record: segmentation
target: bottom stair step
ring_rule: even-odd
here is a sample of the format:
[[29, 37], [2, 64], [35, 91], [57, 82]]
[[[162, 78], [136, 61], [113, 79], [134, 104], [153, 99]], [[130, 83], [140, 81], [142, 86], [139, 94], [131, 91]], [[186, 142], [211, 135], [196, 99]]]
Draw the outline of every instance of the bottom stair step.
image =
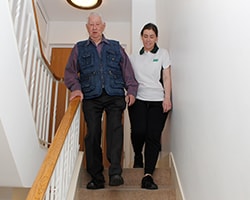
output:
[[170, 169], [157, 168], [154, 173], [154, 181], [158, 186], [159, 190], [147, 190], [141, 188], [141, 180], [143, 176], [143, 169], [125, 168], [123, 171], [122, 175], [124, 179], [124, 184], [120, 186], [109, 186], [108, 184], [109, 180], [108, 175], [108, 171], [106, 168], [104, 171], [105, 181], [106, 179], [105, 189], [91, 190], [86, 189], [86, 184], [90, 181], [90, 177], [86, 171], [86, 169], [81, 169], [79, 176], [78, 183], [74, 200], [107, 200], [105, 199], [114, 200], [172, 200], [176, 200], [176, 192], [174, 186], [172, 182], [171, 173]]

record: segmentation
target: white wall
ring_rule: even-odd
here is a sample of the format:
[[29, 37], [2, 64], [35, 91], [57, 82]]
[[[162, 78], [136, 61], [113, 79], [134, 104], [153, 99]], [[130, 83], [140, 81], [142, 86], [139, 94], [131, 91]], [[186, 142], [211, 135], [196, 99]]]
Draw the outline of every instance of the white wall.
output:
[[132, 19], [131, 26], [132, 28], [131, 33], [131, 37], [132, 49], [133, 53], [139, 51], [142, 47], [142, 43], [140, 35], [140, 32], [144, 25], [149, 22], [156, 23], [156, 5], [155, 0], [135, 0], [137, 1], [132, 1]]
[[168, 0], [166, 8], [162, 8], [162, 13], [166, 12], [166, 19], [171, 19], [165, 28], [168, 32], [170, 53], [172, 58], [173, 98], [173, 110], [171, 118], [171, 147], [176, 163], [186, 199], [191, 200], [250, 200], [250, 171], [250, 125], [249, 121], [250, 105], [250, 95], [249, 91], [250, 85], [250, 23], [249, 0], [212, 0], [208, 1], [202, 0], [178, 0], [172, 1]]

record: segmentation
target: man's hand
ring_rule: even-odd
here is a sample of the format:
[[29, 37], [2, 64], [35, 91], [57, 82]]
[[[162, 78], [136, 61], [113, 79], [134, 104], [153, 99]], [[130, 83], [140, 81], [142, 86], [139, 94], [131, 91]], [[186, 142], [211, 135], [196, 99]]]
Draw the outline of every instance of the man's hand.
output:
[[132, 95], [130, 94], [126, 96], [125, 99], [125, 100], [128, 105], [129, 106], [133, 105], [135, 101], [135, 97]]
[[70, 101], [76, 97], [78, 97], [79, 96], [82, 102], [83, 96], [83, 92], [82, 94], [81, 90], [74, 90], [76, 91], [72, 91], [70, 94], [70, 100], [69, 98]]

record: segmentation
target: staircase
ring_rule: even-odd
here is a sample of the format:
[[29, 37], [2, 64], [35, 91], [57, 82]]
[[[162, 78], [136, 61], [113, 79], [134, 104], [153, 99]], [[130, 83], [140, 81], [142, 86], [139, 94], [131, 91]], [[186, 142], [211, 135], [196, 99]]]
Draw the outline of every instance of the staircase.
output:
[[143, 176], [143, 169], [135, 168], [137, 169], [129, 168], [123, 169], [123, 173], [122, 175], [124, 179], [124, 185], [116, 187], [108, 185], [109, 180], [108, 175], [108, 171], [106, 168], [104, 171], [105, 181], [106, 179], [105, 189], [94, 190], [90, 190], [86, 189], [86, 184], [90, 181], [90, 177], [84, 168], [82, 167], [80, 171], [76, 192], [74, 200], [124, 200], [176, 200], [176, 190], [174, 184], [173, 178], [171, 174], [171, 168], [157, 168], [154, 173], [154, 181], [158, 186], [159, 190], [151, 190], [141, 189], [140, 184], [141, 184], [141, 180]]

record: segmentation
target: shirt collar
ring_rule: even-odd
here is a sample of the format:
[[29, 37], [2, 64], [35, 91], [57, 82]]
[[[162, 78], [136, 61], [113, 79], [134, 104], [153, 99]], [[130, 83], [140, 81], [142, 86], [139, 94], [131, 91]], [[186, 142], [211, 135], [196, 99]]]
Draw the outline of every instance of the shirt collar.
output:
[[[105, 37], [103, 34], [102, 37], [101, 44], [103, 42], [108, 44], [109, 42]], [[86, 45], [90, 45], [88, 44], [93, 43], [94, 45], [94, 43], [90, 37], [89, 38], [87, 41]]]
[[[158, 48], [157, 44], [155, 44], [154, 47], [150, 52], [154, 54], [158, 51], [159, 47]], [[142, 47], [142, 48], [139, 53], [140, 53], [141, 56], [143, 54], [145, 50], [144, 51], [144, 47]]]

